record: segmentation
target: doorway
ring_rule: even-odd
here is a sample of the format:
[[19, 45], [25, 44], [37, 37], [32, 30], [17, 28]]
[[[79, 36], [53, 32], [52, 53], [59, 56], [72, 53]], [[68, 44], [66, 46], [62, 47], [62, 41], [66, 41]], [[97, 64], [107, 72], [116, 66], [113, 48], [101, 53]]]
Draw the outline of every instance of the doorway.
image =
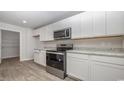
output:
[[14, 60], [15, 62], [15, 60], [19, 61], [20, 57], [20, 33], [18, 32], [9, 31], [5, 30], [1, 30], [1, 54], [2, 62], [5, 62], [5, 60], [9, 61]]

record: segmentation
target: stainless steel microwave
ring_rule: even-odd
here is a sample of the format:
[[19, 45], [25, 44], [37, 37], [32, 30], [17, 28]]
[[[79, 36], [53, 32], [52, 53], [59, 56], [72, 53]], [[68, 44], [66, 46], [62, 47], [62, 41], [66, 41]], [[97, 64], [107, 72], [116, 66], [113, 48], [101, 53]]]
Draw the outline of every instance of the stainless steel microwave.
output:
[[71, 28], [66, 28], [64, 29], [59, 30], [55, 31], [54, 32], [54, 38], [55, 40], [66, 39], [70, 39], [71, 37]]

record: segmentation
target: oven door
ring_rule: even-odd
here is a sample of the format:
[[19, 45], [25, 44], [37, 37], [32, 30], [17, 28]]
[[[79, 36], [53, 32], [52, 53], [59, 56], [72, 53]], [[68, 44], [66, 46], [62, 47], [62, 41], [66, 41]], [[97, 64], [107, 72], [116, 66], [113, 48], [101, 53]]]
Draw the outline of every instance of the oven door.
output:
[[65, 37], [66, 37], [65, 29], [63, 30], [55, 31], [54, 34], [54, 39], [61, 39]]
[[52, 52], [47, 52], [47, 58], [46, 62], [47, 66], [53, 67], [60, 70], [64, 71], [65, 57], [64, 53]]

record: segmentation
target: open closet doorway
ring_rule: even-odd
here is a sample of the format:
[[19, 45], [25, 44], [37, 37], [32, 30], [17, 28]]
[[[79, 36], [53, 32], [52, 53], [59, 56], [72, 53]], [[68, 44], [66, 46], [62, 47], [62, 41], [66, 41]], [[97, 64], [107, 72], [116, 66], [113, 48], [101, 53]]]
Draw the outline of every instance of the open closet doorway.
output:
[[8, 61], [7, 62], [11, 61], [11, 62], [16, 60], [18, 63], [20, 59], [20, 33], [19, 32], [15, 32], [11, 31], [1, 30], [1, 46], [2, 44], [1, 50], [1, 54], [2, 62]]

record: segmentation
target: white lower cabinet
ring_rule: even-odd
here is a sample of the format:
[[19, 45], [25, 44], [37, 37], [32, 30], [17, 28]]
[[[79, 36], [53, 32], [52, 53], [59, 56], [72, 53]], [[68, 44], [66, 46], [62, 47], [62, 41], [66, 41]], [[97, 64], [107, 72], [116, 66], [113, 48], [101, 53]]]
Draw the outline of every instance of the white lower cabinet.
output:
[[36, 52], [34, 54], [34, 63], [35, 61], [38, 65], [39, 64], [43, 66], [46, 66], [46, 51], [42, 50], [43, 51], [38, 52], [40, 53]]
[[67, 74], [71, 76], [82, 80], [101, 81], [118, 81], [123, 80], [124, 82], [124, 58], [116, 57], [100, 56], [88, 55], [73, 53], [67, 53]]
[[89, 63], [87, 59], [85, 58], [88, 57], [86, 54], [84, 59], [83, 57], [85, 56], [79, 55], [68, 53], [67, 53], [67, 74], [73, 77], [77, 78], [81, 80], [89, 80]]
[[39, 55], [39, 64], [43, 65], [41, 66], [46, 66], [46, 51], [41, 51]]
[[39, 53], [38, 52], [34, 52], [34, 62], [38, 63], [39, 59]]
[[93, 61], [91, 63], [91, 80], [97, 80], [95, 81], [99, 80], [98, 81], [100, 80], [105, 81], [103, 80], [108, 81], [113, 81], [114, 79], [114, 81], [118, 80], [116, 81], [120, 80], [124, 80], [124, 58], [114, 57], [100, 56], [93, 56], [89, 57], [92, 58], [89, 60]]
[[117, 65], [105, 63], [97, 62], [93, 61], [95, 62], [92, 62], [91, 71], [91, 80], [96, 81], [119, 81], [117, 80], [121, 81], [119, 80], [124, 80], [124, 66]]

